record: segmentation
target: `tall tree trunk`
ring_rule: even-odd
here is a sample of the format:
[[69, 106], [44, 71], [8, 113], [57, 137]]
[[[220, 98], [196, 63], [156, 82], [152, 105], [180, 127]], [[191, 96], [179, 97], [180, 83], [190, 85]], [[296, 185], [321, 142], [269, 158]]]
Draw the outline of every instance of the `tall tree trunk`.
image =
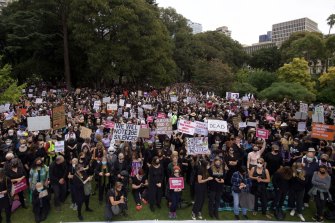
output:
[[63, 38], [63, 42], [64, 60], [64, 72], [66, 84], [66, 87], [69, 91], [71, 87], [71, 82], [70, 63], [69, 55], [68, 36], [67, 15], [68, 9], [68, 6], [65, 1], [63, 6], [62, 13], [62, 20]]

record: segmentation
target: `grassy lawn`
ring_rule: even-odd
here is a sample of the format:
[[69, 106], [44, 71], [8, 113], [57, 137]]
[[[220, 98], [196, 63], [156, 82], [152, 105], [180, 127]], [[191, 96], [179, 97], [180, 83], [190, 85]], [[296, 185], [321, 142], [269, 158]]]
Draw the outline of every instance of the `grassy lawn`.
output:
[[[114, 218], [113, 221], [134, 220], [152, 220], [156, 219], [161, 220], [168, 220], [168, 214], [167, 203], [165, 199], [162, 200], [162, 208], [160, 209], [155, 208], [155, 212], [151, 212], [148, 205], [144, 205], [142, 210], [138, 213], [135, 209], [135, 206], [133, 198], [129, 192], [128, 199], [128, 217], [123, 217], [119, 216]], [[69, 208], [71, 200], [69, 195], [66, 201], [63, 205], [61, 212], [57, 212], [52, 209], [45, 223], [70, 222], [79, 221], [77, 217], [77, 212]], [[90, 207], [95, 211], [90, 213], [87, 212], [86, 213], [83, 206], [83, 212], [84, 221], [104, 221], [104, 212], [105, 204], [100, 205], [98, 201], [98, 195], [93, 195], [95, 196], [91, 196], [90, 203]], [[34, 218], [31, 205], [29, 205], [28, 209], [24, 209], [20, 208], [12, 215], [12, 223], [30, 223], [34, 222]], [[191, 212], [192, 206], [184, 209], [177, 211], [177, 220], [191, 220]], [[312, 221], [312, 217], [314, 214], [315, 210], [314, 206], [311, 200], [310, 204], [312, 204], [310, 208], [304, 211], [304, 216], [307, 221]], [[220, 214], [220, 220], [234, 220], [234, 214], [230, 211], [222, 211]], [[259, 213], [255, 217], [249, 211], [248, 215], [250, 220], [268, 220]], [[211, 220], [208, 215], [207, 201], [203, 208], [203, 219]], [[299, 218], [295, 216], [291, 217], [287, 211], [285, 221], [299, 221]], [[187, 189], [183, 195], [185, 199], [189, 197], [189, 193]], [[2, 213], [3, 218], [5, 213]], [[275, 220], [274, 216], [272, 220]]]

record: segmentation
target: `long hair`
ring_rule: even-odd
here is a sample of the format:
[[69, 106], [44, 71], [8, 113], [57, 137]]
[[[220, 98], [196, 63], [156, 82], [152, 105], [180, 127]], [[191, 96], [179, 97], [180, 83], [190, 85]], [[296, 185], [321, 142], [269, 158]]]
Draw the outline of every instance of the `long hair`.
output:
[[[213, 162], [212, 161], [211, 169], [213, 172], [218, 173], [223, 173], [224, 171], [224, 165], [223, 161], [219, 158], [215, 158]], [[215, 165], [215, 162], [218, 162], [216, 161], [220, 161], [220, 166], [218, 169]]]
[[288, 166], [284, 166], [286, 167], [282, 167], [277, 170], [277, 173], [280, 174], [281, 177], [285, 180], [290, 180], [292, 178], [293, 174], [292, 168]]
[[209, 162], [203, 159], [201, 161], [200, 159], [199, 165], [200, 163], [199, 168], [202, 172], [202, 177], [203, 179], [207, 179], [209, 176], [208, 170], [207, 169], [208, 163]]

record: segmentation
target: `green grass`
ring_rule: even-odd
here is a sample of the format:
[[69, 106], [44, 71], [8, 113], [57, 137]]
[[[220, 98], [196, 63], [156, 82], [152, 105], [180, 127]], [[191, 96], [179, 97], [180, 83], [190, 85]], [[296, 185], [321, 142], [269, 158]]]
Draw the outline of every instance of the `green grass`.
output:
[[[138, 220], [152, 220], [156, 219], [161, 220], [168, 220], [168, 212], [167, 203], [165, 199], [162, 200], [162, 209], [155, 209], [155, 212], [151, 212], [148, 205], [143, 205], [143, 209], [139, 212], [136, 211], [134, 201], [131, 193], [129, 193], [128, 202], [128, 217], [117, 216], [111, 221]], [[45, 223], [70, 222], [79, 221], [77, 217], [77, 212], [69, 208], [70, 204], [70, 195], [63, 205], [61, 212], [57, 212], [52, 208], [51, 212], [48, 217]], [[95, 211], [89, 213], [84, 211], [85, 207], [83, 207], [83, 212], [84, 221], [104, 221], [104, 212], [105, 204], [99, 205], [98, 200], [98, 195], [93, 195], [90, 200], [90, 207]], [[20, 208], [13, 213], [12, 218], [12, 223], [30, 223], [34, 222], [34, 217], [31, 205], [29, 205], [27, 210]], [[177, 220], [191, 220], [191, 212], [192, 206], [181, 210], [177, 210]], [[312, 221], [312, 217], [315, 212], [315, 208], [311, 201], [311, 207], [303, 212], [306, 221]], [[230, 211], [222, 211], [224, 212], [219, 212], [220, 220], [234, 220], [234, 214]], [[249, 220], [268, 220], [259, 213], [255, 217], [248, 211]], [[203, 218], [209, 220], [207, 202], [206, 202], [203, 208]], [[285, 221], [299, 221], [299, 217], [291, 217], [287, 211]], [[183, 194], [184, 199], [188, 200], [190, 191], [186, 190]], [[51, 200], [51, 205], [53, 205], [53, 200]], [[3, 219], [4, 217], [4, 213], [2, 213]], [[274, 216], [272, 220], [275, 220]]]

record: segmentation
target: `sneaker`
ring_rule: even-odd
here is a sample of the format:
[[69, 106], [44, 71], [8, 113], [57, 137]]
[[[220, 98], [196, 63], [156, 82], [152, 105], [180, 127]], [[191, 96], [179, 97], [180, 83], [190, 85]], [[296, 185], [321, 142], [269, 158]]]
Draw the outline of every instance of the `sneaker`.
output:
[[302, 222], [305, 222], [305, 219], [302, 214], [298, 214], [298, 216]]
[[191, 220], [196, 220], [196, 216], [195, 213], [192, 212], [191, 218], [193, 219]]
[[203, 219], [201, 212], [199, 212], [197, 217], [201, 220]]
[[290, 216], [294, 216], [295, 214], [295, 209], [292, 209], [290, 213]]
[[237, 220], [241, 220], [240, 219], [239, 215], [235, 215], [235, 219]]
[[309, 204], [308, 203], [304, 203], [304, 207], [308, 208], [309, 206]]

